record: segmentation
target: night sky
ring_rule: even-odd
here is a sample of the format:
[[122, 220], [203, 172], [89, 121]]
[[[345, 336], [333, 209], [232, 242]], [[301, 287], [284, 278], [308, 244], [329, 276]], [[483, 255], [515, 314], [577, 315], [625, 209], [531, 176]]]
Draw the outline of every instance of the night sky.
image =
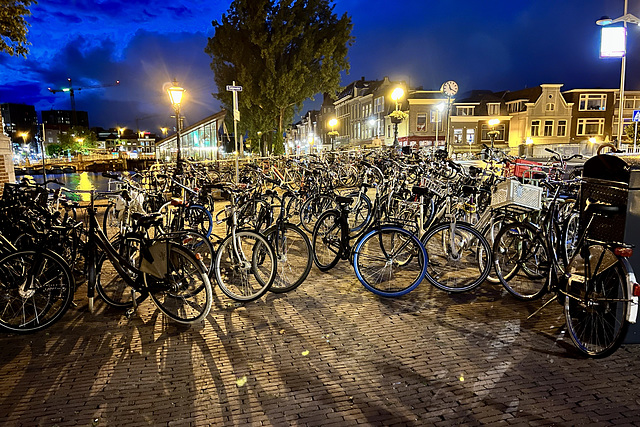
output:
[[[564, 89], [587, 87], [618, 88], [620, 83], [620, 60], [599, 60], [599, 28], [594, 22], [604, 14], [616, 19], [623, 14], [624, 0], [450, 0], [406, 0], [395, 2], [376, 0], [337, 0], [334, 11], [340, 15], [347, 12], [352, 18], [355, 41], [349, 52], [351, 71], [343, 76], [343, 85], [363, 76], [367, 79], [402, 79], [413, 85], [436, 91], [445, 80], [453, 79], [459, 83], [461, 93], [472, 89], [515, 90], [547, 83], [564, 83]], [[74, 88], [121, 81], [120, 86], [76, 92], [76, 109], [89, 112], [90, 126], [135, 128], [137, 118], [140, 129], [158, 133], [161, 126], [171, 126], [173, 111], [164, 88], [175, 77], [188, 91], [183, 106], [186, 126], [220, 110], [220, 104], [210, 95], [215, 89], [209, 56], [203, 52], [208, 38], [213, 35], [212, 21], [221, 17], [232, 1], [227, 0], [40, 0], [32, 9], [29, 37], [31, 52], [27, 59], [0, 55], [0, 102], [34, 104], [37, 110], [70, 109], [69, 95], [65, 93], [52, 94], [46, 89], [67, 87], [67, 78], [72, 77]], [[631, 26], [628, 39], [627, 90], [640, 90], [640, 27]], [[629, 12], [640, 17], [640, 0], [629, 0]], [[305, 104], [305, 108], [319, 106], [319, 97]]]

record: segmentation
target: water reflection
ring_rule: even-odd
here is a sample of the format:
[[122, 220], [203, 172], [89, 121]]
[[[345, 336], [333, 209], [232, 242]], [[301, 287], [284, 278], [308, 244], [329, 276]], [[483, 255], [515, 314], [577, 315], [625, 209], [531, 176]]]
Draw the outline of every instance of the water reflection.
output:
[[[74, 190], [89, 190], [108, 191], [109, 187], [109, 178], [103, 177], [101, 173], [87, 172], [79, 173], [55, 174], [47, 174], [47, 180], [51, 180], [55, 179], [62, 183], [64, 187]], [[69, 194], [68, 197], [73, 200], [82, 201], [90, 201], [90, 194], [86, 193], [80, 193], [78, 194]], [[25, 175], [18, 180], [21, 181], [23, 177], [39, 183], [43, 182], [43, 175]], [[50, 182], [47, 188], [56, 189], [61, 186]]]

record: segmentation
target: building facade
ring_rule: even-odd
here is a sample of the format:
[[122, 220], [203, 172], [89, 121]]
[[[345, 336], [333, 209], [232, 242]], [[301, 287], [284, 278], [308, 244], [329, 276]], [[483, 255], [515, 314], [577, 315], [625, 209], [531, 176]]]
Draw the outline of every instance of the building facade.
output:
[[[180, 133], [180, 140], [181, 156], [185, 159], [192, 158], [196, 160], [213, 160], [222, 158], [227, 154], [224, 150], [222, 143], [222, 136], [224, 132], [224, 122], [226, 115], [226, 110], [222, 111], [206, 118], [184, 129]], [[176, 158], [177, 154], [177, 144], [176, 133], [158, 142], [156, 146], [156, 154], [158, 159], [169, 161]]]

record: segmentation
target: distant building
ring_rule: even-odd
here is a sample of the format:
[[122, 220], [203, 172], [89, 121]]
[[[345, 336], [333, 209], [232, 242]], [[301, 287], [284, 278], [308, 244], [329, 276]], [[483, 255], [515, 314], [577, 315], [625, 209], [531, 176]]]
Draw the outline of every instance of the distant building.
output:
[[38, 118], [34, 105], [7, 103], [2, 103], [0, 108], [4, 125], [4, 132], [11, 140], [12, 144], [20, 146], [27, 144], [31, 145], [33, 149], [37, 151], [37, 144], [36, 135], [39, 135]]
[[[183, 159], [192, 158], [196, 160], [213, 160], [222, 158], [226, 153], [222, 144], [222, 140], [226, 110], [223, 110], [213, 115], [209, 116], [198, 122], [180, 131], [180, 139], [181, 155]], [[156, 144], [156, 152], [158, 159], [165, 160], [175, 159], [177, 151], [177, 140], [175, 134], [160, 141]]]

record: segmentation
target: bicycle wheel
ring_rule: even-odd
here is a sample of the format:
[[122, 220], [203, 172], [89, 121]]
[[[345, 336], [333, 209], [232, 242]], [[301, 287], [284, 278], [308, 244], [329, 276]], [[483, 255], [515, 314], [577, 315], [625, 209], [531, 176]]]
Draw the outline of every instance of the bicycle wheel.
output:
[[124, 219], [125, 215], [125, 207], [123, 203], [116, 201], [108, 205], [105, 211], [102, 224], [104, 233], [110, 241], [114, 237], [121, 232]]
[[224, 294], [234, 300], [242, 302], [249, 302], [261, 297], [272, 285], [276, 277], [277, 265], [276, 257], [273, 249], [266, 239], [260, 234], [247, 230], [243, 230], [227, 236], [222, 242], [216, 254], [214, 269], [217, 283]]
[[0, 327], [10, 332], [23, 333], [35, 332], [43, 329], [51, 325], [61, 318], [70, 306], [75, 288], [73, 276], [67, 264], [59, 255], [46, 250], [42, 252], [27, 250], [11, 254], [0, 260]]
[[568, 265], [570, 258], [576, 253], [579, 236], [579, 214], [576, 212], [572, 212], [567, 218], [564, 223], [562, 231], [562, 237], [560, 241], [560, 245], [561, 253], [563, 257], [565, 265]]
[[326, 211], [335, 207], [334, 198], [329, 195], [320, 194], [310, 198], [303, 203], [300, 212], [300, 221], [302, 226], [307, 232], [312, 233], [316, 222], [320, 215]]
[[200, 321], [209, 314], [211, 308], [213, 296], [211, 284], [202, 263], [196, 259], [195, 255], [186, 248], [169, 242], [166, 260], [156, 261], [166, 263], [166, 272], [162, 278], [155, 277], [148, 274], [143, 274], [144, 280], [152, 299], [156, 305], [163, 313], [176, 322], [184, 324], [190, 324]]
[[506, 290], [519, 300], [530, 300], [539, 298], [545, 293], [547, 280], [551, 261], [542, 237], [533, 226], [520, 222], [505, 224], [496, 236], [493, 248], [493, 259], [496, 275]]
[[442, 290], [449, 292], [463, 292], [471, 290], [480, 285], [487, 277], [491, 268], [491, 249], [488, 243], [481, 233], [468, 224], [457, 222], [455, 223], [440, 223], [425, 234], [421, 240], [425, 248], [429, 258], [426, 277], [431, 284]]
[[[566, 323], [569, 335], [576, 346], [581, 352], [591, 357], [604, 357], [614, 352], [620, 345], [626, 335], [628, 327], [627, 316], [630, 306], [630, 300], [627, 287], [626, 270], [620, 260], [612, 252], [601, 245], [592, 245], [588, 249], [590, 263], [593, 270], [589, 277], [586, 276], [584, 267], [578, 269], [583, 276], [572, 275], [576, 280], [569, 281], [564, 307]], [[579, 254], [574, 258], [574, 262], [584, 265], [584, 261]], [[586, 279], [582, 281], [577, 280], [577, 276]]]
[[340, 223], [340, 212], [333, 210], [322, 213], [318, 219], [313, 230], [312, 239], [313, 256], [315, 264], [322, 272], [327, 271], [334, 267], [338, 262], [342, 254], [342, 229]]
[[359, 192], [354, 192], [347, 195], [347, 197], [352, 197], [353, 201], [349, 208], [348, 222], [349, 224], [350, 233], [356, 233], [360, 231], [364, 231], [364, 229], [370, 220], [372, 211], [372, 203], [368, 196], [364, 194], [359, 196]]
[[[98, 259], [96, 266], [97, 277], [96, 280], [96, 289], [101, 298], [109, 305], [118, 308], [129, 308], [133, 306], [132, 293], [132, 289], [127, 283], [119, 274], [111, 261], [105, 253], [102, 253]], [[135, 267], [140, 268], [141, 254], [140, 250], [142, 243], [139, 238], [129, 237], [125, 238], [121, 236], [112, 243], [118, 254], [125, 258], [129, 263]], [[148, 295], [145, 291], [139, 291], [136, 297], [136, 304], [140, 304]], [[131, 278], [136, 278], [135, 272], [128, 271]]]
[[207, 238], [210, 237], [213, 227], [213, 220], [211, 212], [202, 206], [200, 205], [191, 205], [186, 208], [184, 214], [184, 228], [188, 230], [194, 230], [202, 234]]
[[184, 230], [186, 231], [176, 233], [175, 241], [182, 246], [184, 246], [196, 255], [196, 258], [202, 262], [209, 277], [213, 277], [213, 267], [215, 255], [215, 251], [211, 242], [203, 234], [193, 230]]
[[[482, 231], [482, 234], [485, 238], [489, 244], [490, 248], [493, 248], [496, 236], [506, 222], [511, 222], [515, 220], [507, 216], [496, 216], [498, 217], [491, 218], [489, 222]], [[495, 271], [492, 275], [493, 264], [490, 268], [490, 274], [488, 275], [486, 280], [492, 283], [499, 284], [500, 280], [495, 273]], [[510, 278], [508, 274], [505, 277], [506, 281]]]
[[366, 233], [356, 245], [354, 253], [353, 264], [356, 275], [365, 288], [378, 295], [386, 297], [395, 297], [403, 295], [413, 290], [421, 283], [427, 271], [427, 253], [424, 247], [415, 235], [400, 227], [394, 226], [384, 226]]
[[277, 260], [277, 273], [274, 281], [269, 291], [280, 293], [288, 292], [296, 288], [305, 280], [309, 273], [313, 264], [311, 244], [306, 234], [298, 227], [290, 223], [286, 223], [281, 226], [276, 224], [265, 231], [264, 236], [274, 249]]

